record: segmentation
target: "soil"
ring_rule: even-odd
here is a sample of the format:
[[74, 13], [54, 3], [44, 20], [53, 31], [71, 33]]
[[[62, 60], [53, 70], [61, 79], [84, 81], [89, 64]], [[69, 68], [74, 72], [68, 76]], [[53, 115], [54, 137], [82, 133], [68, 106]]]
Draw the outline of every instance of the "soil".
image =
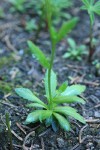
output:
[[[29, 109], [25, 107], [26, 101], [23, 100], [16, 95], [14, 89], [17, 87], [25, 87], [30, 89], [42, 98], [43, 98], [44, 90], [43, 80], [45, 71], [38, 63], [35, 59], [33, 59], [27, 45], [27, 40], [31, 40], [41, 47], [46, 54], [50, 56], [50, 47], [49, 36], [45, 27], [41, 29], [37, 38], [36, 36], [36, 30], [28, 33], [25, 29], [25, 23], [28, 18], [33, 18], [37, 20], [39, 19], [39, 16], [35, 15], [32, 16], [32, 9], [31, 9], [25, 13], [20, 13], [17, 11], [11, 13], [10, 9], [12, 5], [5, 0], [0, 0], [0, 7], [4, 9], [5, 16], [0, 19], [0, 150], [8, 150], [10, 149], [8, 132], [7, 131], [5, 120], [5, 114], [9, 113], [10, 120], [11, 124], [13, 148], [15, 150], [42, 150], [100, 150], [100, 74], [96, 70], [95, 66], [87, 62], [87, 56], [83, 56], [82, 61], [75, 61], [68, 59], [63, 59], [62, 56], [67, 50], [68, 45], [66, 38], [57, 46], [57, 53], [56, 58], [54, 64], [54, 69], [58, 76], [58, 85], [65, 81], [67, 81], [71, 84], [79, 83], [80, 84], [86, 85], [87, 89], [82, 96], [86, 99], [86, 105], [76, 104], [71, 104], [71, 106], [77, 108], [87, 121], [86, 125], [81, 124], [73, 119], [70, 119], [72, 129], [71, 132], [64, 132], [62, 129], [55, 133], [51, 128], [47, 128], [42, 124], [35, 124], [25, 125], [24, 122], [27, 115], [30, 111]], [[89, 23], [89, 19], [87, 14], [79, 9], [80, 5], [81, 5], [80, 0], [77, 0], [74, 4], [73, 8], [70, 9], [69, 12], [73, 16], [77, 16], [80, 18], [79, 22], [74, 30], [68, 35], [71, 37], [79, 44], [85, 43], [88, 47]], [[94, 36], [98, 41], [100, 38], [100, 17], [96, 17], [94, 28]], [[97, 45], [93, 60], [100, 59], [100, 41]], [[23, 144], [28, 148], [21, 148]]]

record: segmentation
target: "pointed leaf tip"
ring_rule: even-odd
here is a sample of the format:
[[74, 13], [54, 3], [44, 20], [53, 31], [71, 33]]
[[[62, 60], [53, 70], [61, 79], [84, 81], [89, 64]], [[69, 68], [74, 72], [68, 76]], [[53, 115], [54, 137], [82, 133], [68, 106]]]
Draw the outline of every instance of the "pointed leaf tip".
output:
[[29, 41], [27, 42], [30, 49], [32, 53], [33, 55], [34, 53], [34, 55], [42, 66], [46, 68], [49, 68], [50, 65], [48, 60], [45, 55], [42, 51], [43, 50], [39, 50], [41, 49], [33, 43], [31, 42], [33, 41]]
[[25, 88], [16, 88], [15, 91], [18, 95], [24, 99], [34, 102], [36, 102], [40, 104], [44, 105], [44, 103], [32, 93], [29, 89]]
[[66, 118], [61, 115], [57, 113], [53, 113], [55, 117], [58, 121], [62, 129], [64, 129], [66, 131], [70, 131], [70, 125]]

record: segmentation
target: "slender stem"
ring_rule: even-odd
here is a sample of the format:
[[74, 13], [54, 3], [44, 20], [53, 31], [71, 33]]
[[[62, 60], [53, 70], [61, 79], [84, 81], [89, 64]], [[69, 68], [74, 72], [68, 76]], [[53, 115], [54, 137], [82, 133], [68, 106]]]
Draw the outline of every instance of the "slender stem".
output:
[[51, 108], [52, 106], [51, 107], [52, 104], [52, 95], [51, 82], [51, 73], [53, 65], [55, 54], [56, 47], [56, 43], [54, 41], [52, 37], [51, 30], [52, 22], [49, 17], [48, 21], [49, 35], [50, 33], [51, 44], [52, 48], [51, 49], [51, 53], [50, 66], [48, 70], [48, 85], [49, 93], [49, 97], [50, 101], [49, 102]]
[[51, 90], [51, 72], [53, 65], [53, 64], [55, 53], [56, 44], [52, 43], [51, 57], [50, 63], [50, 67], [48, 71], [48, 84], [49, 92], [50, 104], [52, 103], [52, 99]]
[[13, 150], [12, 137], [11, 129], [10, 126], [9, 115], [10, 114], [6, 113], [6, 124], [8, 129], [8, 133], [10, 144], [10, 150]]
[[52, 48], [51, 49], [51, 53], [50, 66], [48, 70], [48, 83], [49, 97], [49, 104], [51, 108], [52, 102], [52, 96], [51, 81], [51, 73], [53, 65], [54, 59], [55, 54], [56, 44], [53, 39], [52, 36], [51, 29], [52, 25], [52, 21], [51, 17], [52, 19], [52, 14], [50, 6], [50, 1], [49, 0], [45, 0], [46, 6], [47, 20], [49, 32], [51, 41]]
[[39, 34], [42, 27], [43, 15], [43, 8], [41, 8], [42, 10], [42, 15], [41, 13], [40, 18], [38, 28], [35, 34], [35, 39], [38, 39]]
[[91, 49], [93, 45], [92, 40], [93, 42], [93, 27], [91, 21], [90, 22], [90, 49]]
[[91, 62], [91, 59], [94, 52], [93, 41], [93, 26], [91, 20], [90, 23], [90, 38], [89, 51], [89, 56], [88, 61]]

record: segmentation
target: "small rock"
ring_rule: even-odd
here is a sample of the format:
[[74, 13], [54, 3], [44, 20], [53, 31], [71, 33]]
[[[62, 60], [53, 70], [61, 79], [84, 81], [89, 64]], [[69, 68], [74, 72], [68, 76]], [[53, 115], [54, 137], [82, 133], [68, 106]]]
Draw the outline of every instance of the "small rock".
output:
[[100, 97], [100, 89], [98, 90], [96, 90], [95, 95], [99, 97]]
[[91, 142], [90, 142], [86, 145], [87, 149], [92, 150], [94, 149], [93, 143]]
[[21, 57], [24, 53], [24, 50], [22, 48], [19, 52], [19, 54]]
[[33, 148], [39, 148], [40, 146], [36, 144], [35, 145], [34, 143]]
[[61, 138], [57, 138], [58, 147], [61, 148], [64, 146], [64, 140]]
[[100, 117], [100, 112], [96, 111], [95, 110], [94, 116], [98, 118]]
[[10, 70], [9, 74], [11, 75], [11, 79], [14, 79], [19, 71], [20, 70], [16, 67], [14, 67]]

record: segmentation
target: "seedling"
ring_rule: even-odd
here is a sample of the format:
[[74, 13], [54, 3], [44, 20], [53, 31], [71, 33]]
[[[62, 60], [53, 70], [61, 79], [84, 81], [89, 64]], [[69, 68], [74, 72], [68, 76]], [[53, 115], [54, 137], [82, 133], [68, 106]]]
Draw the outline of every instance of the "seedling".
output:
[[67, 52], [63, 55], [63, 58], [69, 58], [73, 60], [80, 60], [78, 61], [82, 60], [82, 55], [87, 54], [86, 47], [87, 46], [83, 45], [77, 46], [77, 45], [73, 39], [72, 38], [68, 38], [68, 43], [70, 47], [69, 47]]
[[63, 10], [66, 9], [72, 6], [72, 0], [68, 1], [70, 0], [51, 0], [52, 9], [53, 19], [54, 17], [53, 23], [57, 25], [57, 24], [61, 22], [61, 18], [66, 19], [72, 18], [71, 17], [71, 15], [70, 15]]
[[89, 52], [89, 61], [91, 61], [93, 55], [95, 50], [93, 43], [93, 27], [95, 20], [95, 14], [100, 15], [100, 0], [99, 0], [95, 2], [95, 0], [82, 0], [82, 1], [84, 5], [83, 7], [82, 5], [82, 9], [87, 11], [89, 15], [90, 21], [90, 37]]
[[[63, 1], [59, 0], [54, 1], [56, 0], [50, 0], [50, 4], [52, 5], [52, 10], [51, 10], [54, 18], [56, 15], [56, 17], [58, 16], [62, 17], [62, 16], [66, 18], [68, 15], [69, 14], [65, 15], [67, 14], [63, 11], [61, 10], [63, 10], [71, 6], [72, 6], [72, 0], [68, 1], [70, 0], [61, 0]], [[45, 4], [45, 0], [38, 0], [38, 4], [37, 1], [30, 1], [32, 0], [28, 1], [27, 6], [25, 7], [29, 8], [33, 8], [34, 6], [34, 10], [35, 14], [36, 12], [40, 15], [41, 15]]]
[[56, 25], [58, 25], [61, 21], [62, 17], [63, 19], [67, 19], [72, 18], [70, 17], [72, 16], [67, 13], [65, 13], [64, 9], [68, 8], [72, 6], [72, 0], [68, 1], [70, 0], [50, 0], [51, 9], [52, 13], [53, 17], [52, 15], [53, 19], [52, 23]]
[[[72, 0], [68, 1], [70, 0], [50, 0], [51, 9], [53, 17], [52, 23], [55, 25], [59, 25], [57, 24], [61, 23], [61, 18], [66, 19], [70, 19], [71, 17], [71, 15], [70, 15], [64, 11], [65, 9], [71, 7], [72, 5]], [[31, 1], [28, 1], [26, 6], [25, 7], [30, 10], [31, 8], [33, 12], [33, 13], [38, 16], [39, 16], [39, 18], [37, 24], [37, 30], [35, 34], [36, 39], [37, 39], [40, 32], [42, 28], [42, 27], [46, 27], [47, 30], [47, 21], [45, 17], [45, 8], [44, 10], [45, 4], [45, 0], [38, 0], [38, 4], [37, 1], [33, 0], [34, 1], [29, 0]]]
[[36, 23], [34, 19], [31, 20], [26, 22], [26, 26], [25, 27], [26, 31], [31, 32], [32, 32], [32, 31], [37, 29], [37, 27]]
[[60, 31], [56, 31], [56, 30], [52, 25], [52, 7], [50, 3], [50, 0], [45, 0], [45, 8], [48, 25], [49, 33], [50, 33], [51, 43], [52, 48], [51, 49], [51, 56], [49, 60], [46, 55], [40, 50], [40, 48], [30, 41], [28, 41], [28, 44], [30, 49], [32, 53], [37, 59], [42, 66], [47, 69], [44, 80], [45, 92], [46, 93], [45, 95], [47, 103], [45, 103], [41, 100], [34, 94], [29, 89], [25, 88], [16, 88], [15, 90], [18, 95], [23, 98], [27, 100], [33, 102], [29, 104], [26, 106], [33, 108], [37, 108], [37, 109], [28, 114], [26, 121], [27, 124], [32, 123], [39, 122], [37, 121], [44, 122], [45, 122], [46, 126], [50, 126], [51, 125], [54, 131], [56, 131], [58, 126], [59, 124], [60, 126], [60, 127], [66, 131], [69, 131], [70, 129], [69, 116], [74, 118], [79, 121], [83, 123], [85, 123], [85, 121], [83, 117], [79, 114], [78, 114], [77, 110], [69, 106], [64, 106], [60, 104], [66, 103], [68, 104], [73, 103], [75, 102], [84, 104], [85, 103], [83, 99], [80, 97], [78, 96], [85, 90], [85, 86], [83, 85], [74, 85], [68, 86], [66, 82], [64, 82], [58, 89], [57, 86], [57, 77], [53, 70], [53, 64], [56, 51], [56, 45], [74, 28], [78, 20], [76, 19], [78, 18], [74, 18], [67, 22], [63, 24], [59, 30]]
[[6, 116], [6, 123], [8, 134], [10, 145], [10, 150], [13, 150], [12, 137], [11, 129], [10, 125], [9, 114], [7, 112], [5, 116]]
[[100, 76], [100, 63], [99, 61], [96, 65], [96, 75], [99, 76]]
[[22, 12], [25, 10], [24, 5], [24, 3], [27, 1], [25, 0], [9, 0], [9, 1], [13, 6], [12, 10], [16, 10]]

